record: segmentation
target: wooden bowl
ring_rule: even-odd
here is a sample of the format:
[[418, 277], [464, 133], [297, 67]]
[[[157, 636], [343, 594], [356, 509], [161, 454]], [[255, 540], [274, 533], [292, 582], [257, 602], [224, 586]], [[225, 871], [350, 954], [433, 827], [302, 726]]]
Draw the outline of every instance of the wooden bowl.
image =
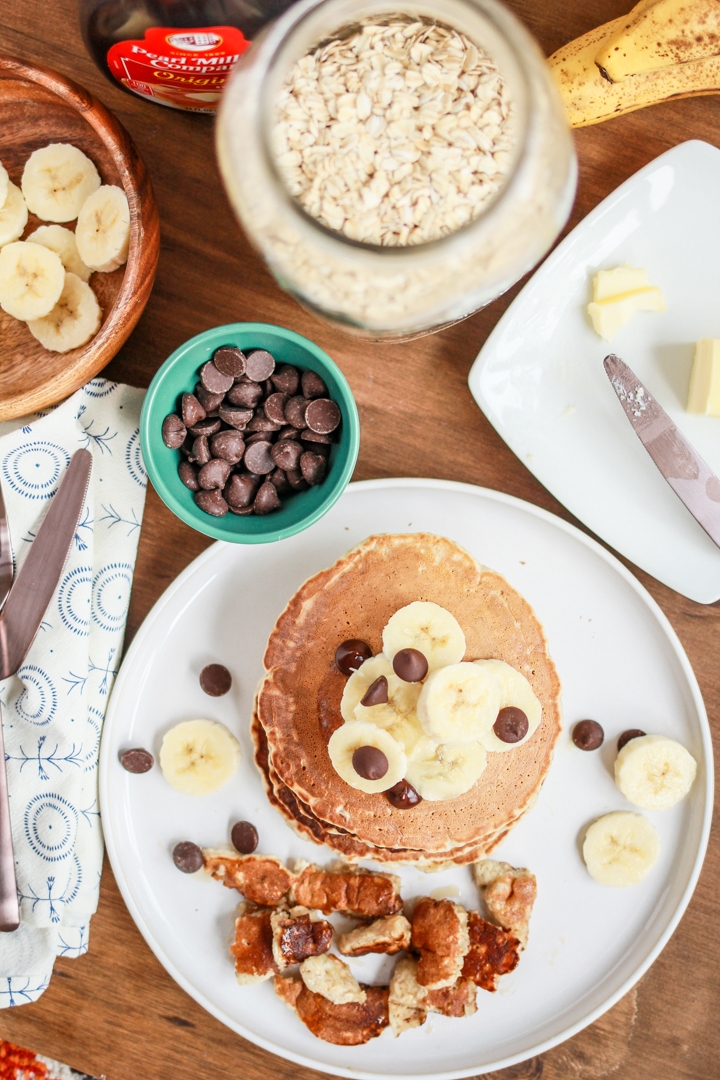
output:
[[[103, 183], [122, 186], [129, 201], [131, 229], [128, 263], [111, 273], [94, 273], [89, 281], [102, 309], [103, 322], [98, 332], [85, 346], [62, 354], [44, 349], [24, 324], [0, 310], [0, 420], [25, 415], [62, 400], [95, 376], [114, 356], [136, 325], [152, 290], [159, 253], [159, 219], [153, 192], [143, 163], [128, 133], [106, 107], [78, 84], [50, 70], [0, 54], [0, 159], [15, 184], [19, 186], [24, 165], [31, 152], [52, 142], [68, 142], [77, 146], [95, 163]], [[31, 214], [23, 238], [45, 223]], [[63, 224], [74, 230], [75, 221]]]

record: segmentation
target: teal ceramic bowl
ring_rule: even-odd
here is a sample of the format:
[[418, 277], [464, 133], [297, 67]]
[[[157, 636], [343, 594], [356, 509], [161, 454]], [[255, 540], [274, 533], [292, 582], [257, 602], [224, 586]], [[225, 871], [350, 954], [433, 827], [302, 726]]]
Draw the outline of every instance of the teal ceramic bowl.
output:
[[[276, 541], [290, 537], [312, 525], [332, 507], [349, 483], [359, 451], [359, 418], [355, 402], [345, 377], [329, 356], [311, 341], [285, 328], [261, 323], [236, 323], [213, 328], [194, 337], [175, 350], [155, 375], [144, 401], [140, 424], [143, 456], [150, 480], [164, 503], [183, 521], [201, 533], [228, 542], [249, 544]], [[286, 363], [317, 372], [328, 386], [329, 395], [339, 406], [342, 416], [339, 442], [333, 445], [325, 479], [317, 486], [286, 496], [280, 509], [265, 516], [239, 516], [231, 513], [219, 518], [208, 515], [195, 504], [192, 493], [181, 482], [177, 470], [181, 457], [180, 451], [167, 448], [162, 440], [161, 429], [164, 417], [178, 410], [180, 394], [194, 391], [200, 368], [220, 345], [234, 345], [242, 350], [262, 348], [270, 352], [278, 364]]]

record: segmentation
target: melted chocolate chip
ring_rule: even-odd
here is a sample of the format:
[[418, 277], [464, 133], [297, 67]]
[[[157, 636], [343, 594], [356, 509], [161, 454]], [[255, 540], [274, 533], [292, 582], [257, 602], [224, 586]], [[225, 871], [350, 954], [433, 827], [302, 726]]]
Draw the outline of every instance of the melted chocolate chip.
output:
[[416, 790], [405, 779], [401, 779], [399, 782], [385, 792], [386, 797], [393, 807], [400, 810], [405, 810], [410, 809], [422, 802], [422, 798]]
[[177, 844], [173, 850], [172, 857], [176, 867], [184, 873], [193, 873], [202, 868], [204, 864], [204, 858], [201, 849], [195, 844], [189, 841], [185, 841]]
[[575, 745], [582, 750], [591, 751], [599, 748], [603, 742], [604, 738], [604, 731], [601, 725], [596, 721], [587, 719], [579, 722], [573, 727], [572, 734], [572, 738]]
[[141, 774], [149, 771], [152, 767], [154, 763], [153, 755], [148, 751], [142, 748], [133, 748], [127, 750], [120, 755], [120, 762], [124, 769], [129, 772], [135, 774]]
[[645, 736], [647, 733], [639, 729], [628, 729], [619, 736], [617, 746], [619, 752], [630, 741], [636, 738]]
[[389, 765], [386, 755], [377, 747], [370, 745], [364, 745], [355, 750], [352, 757], [352, 762], [355, 772], [364, 779], [372, 781], [382, 779], [387, 773]]
[[520, 708], [512, 707], [502, 707], [493, 726], [493, 731], [500, 741], [510, 744], [519, 742], [526, 736], [529, 729], [529, 724], [527, 716]]
[[250, 854], [257, 848], [258, 842], [258, 834], [256, 828], [251, 822], [245, 821], [239, 821], [233, 825], [231, 832], [231, 839], [233, 845], [239, 853], [246, 855]]
[[388, 682], [386, 676], [379, 676], [368, 688], [361, 700], [360, 704], [367, 707], [388, 703]]
[[358, 669], [364, 662], [372, 656], [372, 651], [367, 643], [358, 639], [349, 639], [338, 645], [335, 655], [335, 662], [339, 670], [344, 674], [349, 676], [354, 671]]
[[204, 667], [201, 672], [199, 677], [200, 685], [203, 691], [210, 696], [217, 697], [222, 696], [229, 692], [232, 684], [232, 677], [230, 672], [224, 665], [218, 664], [211, 664]]
[[421, 681], [428, 672], [428, 660], [418, 649], [408, 648], [399, 651], [393, 658], [392, 664], [396, 675], [404, 681], [412, 683]]

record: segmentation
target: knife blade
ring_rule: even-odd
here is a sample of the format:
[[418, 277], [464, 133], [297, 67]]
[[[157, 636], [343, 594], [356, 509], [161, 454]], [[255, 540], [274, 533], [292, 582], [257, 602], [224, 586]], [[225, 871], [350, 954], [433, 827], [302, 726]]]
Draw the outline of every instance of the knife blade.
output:
[[720, 548], [720, 481], [629, 367], [614, 354], [609, 354], [603, 361], [606, 373], [632, 427], [655, 464], [671, 488], [716, 545]]
[[92, 463], [92, 454], [83, 448], [75, 453], [17, 576], [0, 615], [0, 679], [4, 679], [17, 672], [32, 644], [61, 575], [77, 526], [88, 486]]

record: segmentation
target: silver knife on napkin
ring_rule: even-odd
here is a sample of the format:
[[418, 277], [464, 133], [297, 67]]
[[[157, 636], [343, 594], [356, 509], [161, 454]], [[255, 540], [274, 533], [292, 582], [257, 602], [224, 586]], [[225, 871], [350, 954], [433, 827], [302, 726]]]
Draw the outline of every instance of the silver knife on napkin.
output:
[[716, 545], [720, 548], [720, 481], [629, 367], [613, 353], [604, 358], [604, 367], [613, 388], [635, 432], [662, 475], [679, 498]]
[[[77, 528], [89, 481], [93, 457], [88, 450], [83, 449], [76, 452], [41, 524], [23, 564], [12, 586], [0, 615], [0, 680], [16, 673], [30, 649], [58, 583]], [[0, 722], [0, 932], [11, 932], [19, 926], [19, 917], [2, 727]]]

